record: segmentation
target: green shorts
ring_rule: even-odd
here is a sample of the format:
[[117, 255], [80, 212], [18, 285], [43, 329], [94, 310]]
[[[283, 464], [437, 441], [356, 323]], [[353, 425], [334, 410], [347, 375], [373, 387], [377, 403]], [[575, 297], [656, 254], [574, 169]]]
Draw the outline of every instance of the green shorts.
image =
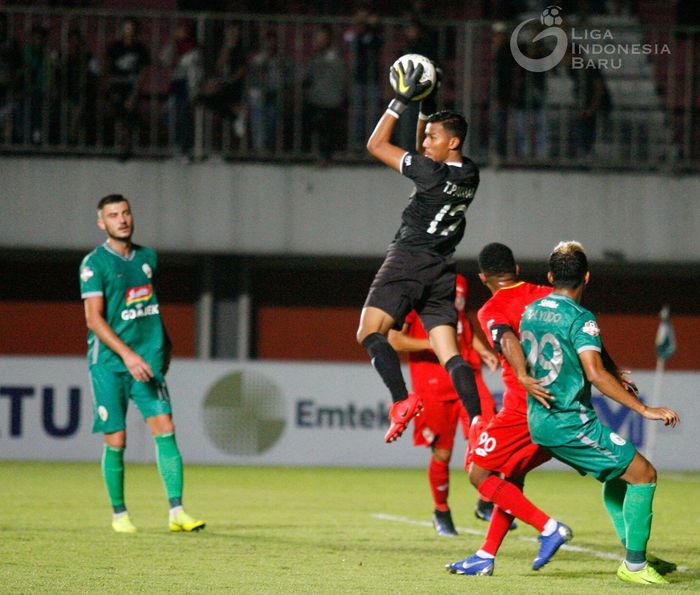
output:
[[636, 452], [634, 445], [595, 419], [581, 428], [580, 432], [566, 443], [554, 446], [546, 445], [545, 448], [550, 451], [553, 456], [572, 467], [583, 475], [590, 475], [603, 482], [616, 478], [623, 474], [631, 462]]
[[136, 381], [129, 372], [119, 372], [100, 365], [93, 365], [89, 370], [93, 393], [93, 410], [94, 416], [93, 433], [111, 433], [126, 429], [126, 415], [130, 398], [133, 399], [144, 419], [158, 415], [172, 413], [169, 394], [163, 374], [157, 374], [147, 383]]

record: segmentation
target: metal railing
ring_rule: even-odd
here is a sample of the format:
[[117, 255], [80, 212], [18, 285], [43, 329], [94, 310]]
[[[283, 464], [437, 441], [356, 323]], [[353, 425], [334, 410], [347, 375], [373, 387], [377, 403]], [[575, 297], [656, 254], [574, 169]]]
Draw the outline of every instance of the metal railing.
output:
[[[700, 130], [697, 113], [700, 102], [696, 88], [700, 30], [619, 26], [615, 35], [669, 47], [669, 52], [641, 55], [620, 68], [574, 69], [564, 65], [537, 75], [517, 66], [490, 23], [473, 21], [429, 22], [424, 35], [410, 40], [405, 20], [385, 19], [361, 27], [354, 19], [142, 11], [129, 14], [137, 25], [136, 39], [145, 49], [139, 68], [116, 64], [130, 53], [117, 45], [126, 15], [118, 11], [0, 8], [4, 32], [0, 32], [0, 150], [7, 153], [41, 153], [190, 159], [331, 160], [350, 162], [367, 160], [364, 144], [390, 96], [387, 69], [397, 56], [410, 50], [431, 54], [446, 73], [438, 104], [463, 112], [471, 125], [465, 152], [482, 165], [697, 170], [700, 165]], [[396, 143], [412, 149], [416, 105], [398, 125]], [[323, 28], [327, 27], [337, 54], [319, 57], [315, 45]], [[593, 109], [588, 104], [592, 76], [602, 82], [607, 99]]]

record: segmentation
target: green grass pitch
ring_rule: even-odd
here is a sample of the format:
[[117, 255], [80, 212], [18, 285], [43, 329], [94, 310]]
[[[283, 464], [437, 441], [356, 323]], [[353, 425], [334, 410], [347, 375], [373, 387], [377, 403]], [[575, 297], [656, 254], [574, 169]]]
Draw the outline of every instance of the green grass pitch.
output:
[[[89, 464], [0, 462], [0, 593], [397, 593], [602, 594], [653, 588], [623, 584], [614, 575], [622, 551], [603, 507], [598, 482], [569, 472], [534, 472], [529, 478], [525, 492], [551, 514], [571, 525], [575, 539], [538, 573], [529, 569], [537, 547], [535, 530], [525, 525], [510, 533], [500, 552], [493, 577], [450, 576], [443, 565], [475, 552], [486, 526], [472, 516], [476, 495], [459, 469], [453, 470], [450, 502], [460, 537], [438, 538], [430, 525], [431, 505], [425, 470], [219, 467], [190, 466], [186, 467], [185, 508], [208, 521], [206, 530], [197, 534], [170, 534], [167, 529], [167, 510], [162, 487], [154, 465], [127, 464], [127, 503], [139, 534], [118, 536], [109, 528], [110, 513], [97, 462]], [[700, 474], [661, 473], [655, 503], [655, 517], [649, 551], [680, 564], [681, 570], [669, 576], [672, 584], [661, 588], [668, 592], [700, 592]]]

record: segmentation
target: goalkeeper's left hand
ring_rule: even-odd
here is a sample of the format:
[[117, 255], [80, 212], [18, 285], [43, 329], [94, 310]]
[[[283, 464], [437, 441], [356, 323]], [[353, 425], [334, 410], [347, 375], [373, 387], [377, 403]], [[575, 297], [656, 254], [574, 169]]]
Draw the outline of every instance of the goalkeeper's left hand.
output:
[[389, 104], [388, 109], [398, 117], [405, 111], [411, 99], [425, 90], [428, 83], [421, 83], [420, 80], [423, 73], [423, 65], [419, 63], [416, 67], [413, 61], [409, 60], [405, 72], [402, 64], [400, 63], [390, 68], [390, 78], [396, 91], [395, 96]]

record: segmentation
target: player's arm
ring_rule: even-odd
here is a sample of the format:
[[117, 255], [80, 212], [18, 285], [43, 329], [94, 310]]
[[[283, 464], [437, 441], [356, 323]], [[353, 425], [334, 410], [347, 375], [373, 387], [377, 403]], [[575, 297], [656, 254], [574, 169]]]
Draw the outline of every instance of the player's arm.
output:
[[416, 151], [423, 156], [425, 150], [423, 144], [425, 137], [425, 133], [428, 117], [437, 111], [436, 95], [438, 90], [441, 85], [442, 77], [442, 70], [434, 62], [436, 77], [436, 81], [431, 92], [426, 97], [421, 100], [420, 104], [419, 115], [417, 120], [416, 139]]
[[528, 375], [525, 357], [518, 337], [509, 325], [501, 324], [491, 326], [491, 330], [495, 351], [502, 353], [512, 368], [519, 382], [528, 393], [546, 408], [550, 408], [549, 402], [555, 398], [546, 388], [542, 387], [539, 380]]
[[601, 358], [605, 369], [619, 380], [623, 385], [625, 389], [638, 396], [638, 389], [636, 385], [629, 376], [630, 372], [629, 370], [620, 370], [605, 347], [605, 345], [601, 345]]
[[492, 372], [496, 371], [499, 366], [500, 362], [497, 355], [492, 349], [487, 340], [480, 325], [474, 319], [475, 317], [473, 312], [469, 311], [466, 316], [466, 322], [471, 325], [472, 335], [472, 347], [479, 355], [482, 361], [488, 368]]
[[600, 353], [592, 349], [580, 351], [579, 356], [586, 377], [600, 392], [626, 407], [650, 420], [661, 420], [666, 425], [676, 426], [680, 420], [678, 414], [672, 409], [665, 407], [648, 407], [637, 398], [634, 394], [627, 390], [617, 378], [606, 369]]
[[137, 381], [148, 382], [153, 376], [153, 372], [149, 364], [140, 356], [132, 350], [115, 332], [104, 317], [104, 297], [99, 295], [84, 298], [84, 306], [87, 326], [99, 339], [105, 345], [120, 356], [130, 373]]
[[367, 149], [371, 155], [397, 171], [401, 171], [401, 163], [406, 151], [390, 142], [398, 119], [406, 109], [410, 100], [424, 90], [425, 86], [419, 82], [423, 72], [423, 67], [421, 63], [414, 67], [413, 62], [409, 60], [409, 65], [405, 71], [401, 63], [390, 69], [390, 77], [394, 83], [395, 95], [385, 112], [380, 119], [367, 143]]
[[399, 117], [387, 110], [380, 119], [368, 141], [367, 146], [368, 152], [374, 157], [388, 166], [400, 172], [402, 160], [407, 151], [391, 143], [391, 138], [397, 123]]
[[395, 351], [405, 353], [425, 351], [432, 351], [429, 339], [425, 338], [423, 339], [412, 337], [408, 334], [410, 325], [404, 324], [400, 331], [394, 330], [389, 331], [388, 340]]

